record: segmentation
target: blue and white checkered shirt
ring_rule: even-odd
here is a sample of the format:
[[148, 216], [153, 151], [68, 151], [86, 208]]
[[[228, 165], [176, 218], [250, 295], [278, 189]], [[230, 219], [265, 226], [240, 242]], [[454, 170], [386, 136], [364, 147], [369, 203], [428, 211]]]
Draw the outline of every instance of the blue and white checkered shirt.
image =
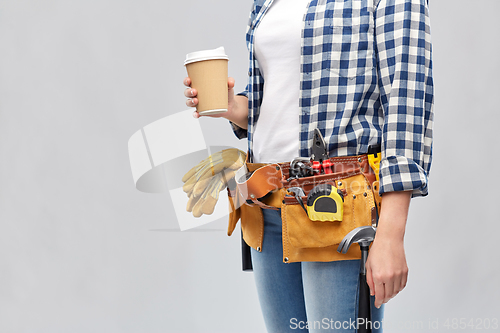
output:
[[[301, 54], [300, 113], [299, 154], [303, 157], [311, 156], [314, 129], [319, 128], [324, 136], [331, 157], [364, 154], [370, 145], [382, 144], [382, 159], [380, 167], [380, 193], [395, 191], [412, 191], [414, 197], [427, 195], [427, 186], [432, 154], [433, 88], [430, 32], [427, 0], [311, 0], [303, 19]], [[252, 144], [255, 125], [259, 117], [259, 109], [262, 99], [264, 81], [253, 53], [254, 31], [274, 0], [255, 0], [247, 31], [247, 43], [250, 57], [249, 84], [243, 93], [249, 100], [248, 131], [232, 123], [233, 129], [238, 138], [248, 137], [248, 150], [252, 161]]]

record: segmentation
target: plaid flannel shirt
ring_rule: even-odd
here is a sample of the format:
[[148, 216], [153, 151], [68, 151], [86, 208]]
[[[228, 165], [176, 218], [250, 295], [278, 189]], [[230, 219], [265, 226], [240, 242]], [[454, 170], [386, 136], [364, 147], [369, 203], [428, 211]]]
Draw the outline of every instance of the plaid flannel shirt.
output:
[[[431, 47], [428, 7], [426, 0], [311, 0], [305, 12], [303, 20], [301, 55], [299, 109], [300, 132], [294, 138], [299, 140], [299, 154], [303, 157], [311, 156], [314, 129], [319, 128], [323, 135], [331, 157], [364, 154], [370, 145], [381, 144], [382, 158], [380, 166], [380, 193], [395, 191], [412, 191], [413, 196], [425, 196], [428, 192], [427, 186], [432, 154], [433, 90]], [[250, 59], [248, 84], [245, 91], [239, 94], [248, 96], [248, 130], [243, 129], [232, 123], [233, 129], [238, 138], [248, 138], [248, 151], [252, 162], [253, 132], [259, 117], [259, 108], [262, 100], [264, 80], [253, 52], [254, 32], [274, 0], [254, 0], [246, 36]]]

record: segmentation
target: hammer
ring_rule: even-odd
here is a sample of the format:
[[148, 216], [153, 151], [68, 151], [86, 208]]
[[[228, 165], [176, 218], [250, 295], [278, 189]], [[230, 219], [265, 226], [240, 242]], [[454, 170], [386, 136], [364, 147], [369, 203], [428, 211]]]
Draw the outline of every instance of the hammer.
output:
[[[358, 333], [371, 333], [371, 323], [369, 327], [368, 323], [371, 322], [370, 303], [370, 297], [369, 288], [366, 281], [366, 263], [370, 244], [374, 239], [376, 231], [376, 228], [369, 226], [363, 226], [355, 229], [348, 233], [343, 239], [339, 245], [337, 252], [346, 254], [353, 243], [358, 243], [360, 247], [362, 256], [361, 258], [360, 271], [359, 301], [358, 316]], [[360, 327], [359, 327], [360, 323], [364, 324]]]

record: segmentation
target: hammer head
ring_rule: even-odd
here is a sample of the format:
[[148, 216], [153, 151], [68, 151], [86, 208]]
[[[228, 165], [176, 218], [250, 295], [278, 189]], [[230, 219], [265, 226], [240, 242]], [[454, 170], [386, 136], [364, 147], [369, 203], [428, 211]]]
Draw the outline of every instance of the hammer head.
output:
[[337, 250], [340, 253], [347, 253], [350, 247], [354, 243], [359, 243], [367, 246], [374, 240], [376, 229], [371, 226], [362, 226], [364, 227], [359, 227], [353, 230], [346, 235], [341, 242]]

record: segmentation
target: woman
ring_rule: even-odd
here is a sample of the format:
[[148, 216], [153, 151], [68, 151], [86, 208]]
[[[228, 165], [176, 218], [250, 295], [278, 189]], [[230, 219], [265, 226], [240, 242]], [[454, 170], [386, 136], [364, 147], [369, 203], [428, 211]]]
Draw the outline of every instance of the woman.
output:
[[[372, 313], [373, 330], [381, 332], [383, 305], [398, 294], [406, 285], [408, 271], [404, 249], [404, 234], [410, 198], [427, 195], [427, 179], [430, 168], [432, 146], [433, 90], [431, 50], [428, 9], [425, 0], [255, 0], [247, 31], [247, 40], [250, 56], [249, 81], [245, 92], [234, 95], [234, 80], [229, 78], [229, 111], [221, 116], [229, 120], [238, 138], [247, 137], [250, 162], [265, 163], [289, 161], [298, 156], [307, 157], [311, 156], [312, 132], [318, 127], [324, 136], [330, 157], [365, 154], [370, 145], [381, 144], [382, 160], [380, 166], [380, 191], [382, 202], [377, 231], [367, 262], [367, 280], [373, 300]], [[265, 234], [262, 251], [252, 250], [252, 260], [259, 297], [268, 332], [300, 332], [355, 331], [354, 325], [345, 325], [356, 318], [356, 293], [358, 281], [359, 260], [287, 263], [282, 262], [280, 211], [264, 210]], [[186, 88], [187, 106], [197, 106], [196, 89]], [[186, 78], [183, 83], [189, 87], [190, 79]]]

